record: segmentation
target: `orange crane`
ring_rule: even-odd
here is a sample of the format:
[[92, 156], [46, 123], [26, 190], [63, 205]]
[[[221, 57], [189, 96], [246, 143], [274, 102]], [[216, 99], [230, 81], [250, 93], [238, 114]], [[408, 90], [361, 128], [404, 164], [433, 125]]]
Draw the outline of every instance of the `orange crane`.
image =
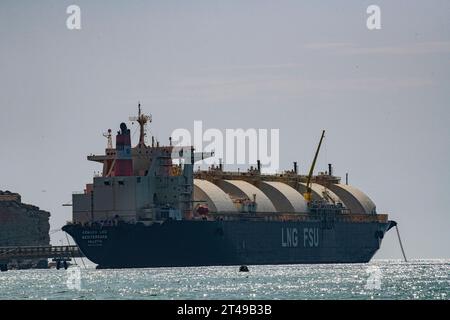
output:
[[312, 196], [311, 181], [314, 169], [316, 162], [320, 149], [323, 139], [325, 135], [325, 130], [323, 130], [321, 138], [318, 146], [312, 163], [310, 169], [307, 180], [306, 189], [306, 193], [305, 191], [304, 196], [305, 200], [309, 203], [312, 199]]

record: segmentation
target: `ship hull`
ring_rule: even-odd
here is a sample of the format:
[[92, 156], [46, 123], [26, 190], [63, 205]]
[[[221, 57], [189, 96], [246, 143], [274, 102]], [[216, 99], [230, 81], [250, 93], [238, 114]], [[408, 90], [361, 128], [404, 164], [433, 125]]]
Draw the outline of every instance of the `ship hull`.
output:
[[62, 229], [72, 236], [84, 255], [101, 268], [167, 267], [230, 265], [342, 263], [364, 263], [369, 261], [380, 247], [383, 236], [396, 222], [390, 221], [386, 223], [374, 222], [361, 223], [335, 222], [326, 225], [322, 221], [308, 222], [254, 221], [167, 221], [161, 224], [157, 223], [147, 226], [139, 224], [121, 224], [117, 226], [94, 226], [66, 225]]

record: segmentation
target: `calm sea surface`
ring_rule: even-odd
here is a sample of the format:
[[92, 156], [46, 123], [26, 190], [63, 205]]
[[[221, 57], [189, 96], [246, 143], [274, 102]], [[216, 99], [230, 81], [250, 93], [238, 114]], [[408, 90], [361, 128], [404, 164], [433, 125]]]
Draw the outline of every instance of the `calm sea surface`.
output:
[[416, 260], [408, 263], [390, 260], [375, 260], [369, 264], [303, 265], [273, 266], [249, 266], [250, 273], [239, 273], [237, 267], [201, 267], [177, 268], [100, 270], [71, 267], [72, 272], [54, 269], [44, 270], [11, 270], [0, 273], [0, 299], [450, 299], [450, 260]]

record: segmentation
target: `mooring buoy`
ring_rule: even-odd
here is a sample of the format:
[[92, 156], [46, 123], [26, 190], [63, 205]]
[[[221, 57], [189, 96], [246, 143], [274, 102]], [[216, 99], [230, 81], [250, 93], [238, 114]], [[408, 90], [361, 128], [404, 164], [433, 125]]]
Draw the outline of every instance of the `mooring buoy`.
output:
[[247, 266], [243, 265], [239, 268], [239, 272], [249, 272], [249, 270]]

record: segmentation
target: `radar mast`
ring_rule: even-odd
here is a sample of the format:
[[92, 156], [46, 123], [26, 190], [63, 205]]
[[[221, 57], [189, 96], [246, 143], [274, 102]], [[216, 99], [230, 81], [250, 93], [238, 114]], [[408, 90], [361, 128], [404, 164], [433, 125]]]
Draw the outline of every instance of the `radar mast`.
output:
[[146, 125], [147, 123], [152, 122], [152, 119], [151, 115], [147, 115], [143, 114], [141, 110], [141, 105], [139, 101], [138, 106], [138, 116], [136, 117], [130, 117], [129, 120], [132, 121], [137, 121], [140, 126], [140, 134], [138, 146], [140, 147], [143, 146], [145, 147]]

